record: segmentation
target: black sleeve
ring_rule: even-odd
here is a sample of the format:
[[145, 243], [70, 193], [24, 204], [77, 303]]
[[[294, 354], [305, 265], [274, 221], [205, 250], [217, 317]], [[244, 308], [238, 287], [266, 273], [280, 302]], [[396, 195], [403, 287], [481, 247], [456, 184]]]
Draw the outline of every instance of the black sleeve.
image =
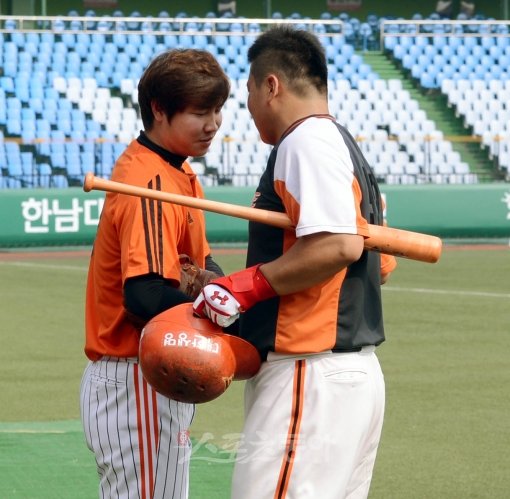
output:
[[171, 281], [166, 279], [155, 273], [152, 273], [127, 279], [124, 285], [124, 305], [128, 312], [144, 320], [149, 320], [156, 315], [174, 306], [194, 301], [187, 295], [171, 285]]
[[225, 275], [221, 268], [213, 259], [211, 255], [207, 255], [205, 261], [205, 268], [206, 270], [214, 272], [220, 276], [224, 276]]

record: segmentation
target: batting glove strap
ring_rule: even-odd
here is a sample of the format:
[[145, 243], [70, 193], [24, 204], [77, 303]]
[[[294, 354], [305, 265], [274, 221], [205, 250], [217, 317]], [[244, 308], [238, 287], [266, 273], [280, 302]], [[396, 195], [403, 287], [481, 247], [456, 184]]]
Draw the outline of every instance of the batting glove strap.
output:
[[260, 270], [260, 264], [229, 275], [211, 281], [211, 284], [215, 284], [224, 288], [237, 300], [241, 307], [239, 312], [243, 312], [249, 309], [256, 303], [276, 296], [276, 293]]

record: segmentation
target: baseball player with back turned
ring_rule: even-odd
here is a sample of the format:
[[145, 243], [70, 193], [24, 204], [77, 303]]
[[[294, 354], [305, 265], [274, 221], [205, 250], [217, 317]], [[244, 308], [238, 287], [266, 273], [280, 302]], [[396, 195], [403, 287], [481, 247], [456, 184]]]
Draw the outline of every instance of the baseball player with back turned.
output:
[[[194, 300], [179, 289], [181, 277], [180, 255], [185, 254], [201, 268], [224, 275], [211, 257], [205, 234], [204, 216], [201, 210], [126, 195], [107, 193], [90, 261], [86, 294], [86, 355], [90, 361], [85, 370], [81, 386], [81, 416], [87, 444], [94, 453], [100, 480], [99, 498], [183, 499], [188, 497], [188, 474], [191, 449], [189, 430], [195, 411], [194, 405], [177, 402], [155, 392], [143, 378], [137, 359], [141, 328], [150, 319], [164, 310]], [[138, 98], [144, 129], [117, 160], [112, 175], [113, 181], [195, 197], [203, 197], [203, 191], [187, 160], [188, 156], [199, 157], [206, 153], [221, 123], [221, 110], [230, 92], [229, 80], [212, 55], [204, 50], [170, 50], [156, 57], [144, 72], [138, 86]]]
[[379, 190], [371, 170], [352, 136], [330, 114], [327, 98], [327, 66], [323, 46], [312, 33], [285, 27], [276, 27], [261, 34], [249, 49], [248, 107], [263, 141], [274, 146], [253, 201], [254, 207], [287, 213], [296, 230], [285, 230], [251, 222], [249, 226], [247, 269], [218, 279], [205, 286], [194, 304], [195, 311], [222, 325], [229, 324], [240, 316], [239, 335], [257, 347], [264, 361], [258, 374], [246, 382], [244, 426], [232, 479], [232, 499], [343, 499], [367, 498], [382, 427], [385, 398], [384, 378], [374, 349], [384, 340], [380, 286], [396, 265], [395, 258], [364, 250], [363, 238], [367, 235], [367, 223], [383, 224], [383, 211]]

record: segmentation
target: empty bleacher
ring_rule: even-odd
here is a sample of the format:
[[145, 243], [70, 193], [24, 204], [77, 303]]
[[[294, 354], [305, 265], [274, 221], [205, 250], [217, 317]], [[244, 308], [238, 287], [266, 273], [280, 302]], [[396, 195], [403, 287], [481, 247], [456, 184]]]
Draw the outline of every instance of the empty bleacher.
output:
[[508, 150], [510, 123], [510, 24], [506, 21], [459, 21], [454, 23], [436, 20], [411, 23], [404, 21], [390, 21], [382, 27], [385, 49], [401, 68], [423, 89], [430, 92], [441, 92], [445, 97], [448, 105], [463, 122], [467, 134], [480, 143], [480, 147], [487, 150], [489, 158], [493, 159], [502, 177], [509, 178]]
[[[142, 127], [138, 111], [136, 86], [144, 67], [157, 53], [172, 47], [198, 47], [211, 51], [218, 59], [231, 79], [233, 91], [223, 110], [223, 125], [207, 156], [200, 160], [202, 181], [210, 185], [220, 182], [247, 185], [255, 184], [264, 168], [270, 148], [261, 142], [246, 107], [247, 49], [263, 26], [247, 19], [166, 17], [144, 18], [140, 15], [103, 17], [73, 15], [39, 19], [39, 30], [24, 29], [22, 17], [0, 16], [0, 60], [3, 70], [0, 80], [0, 187], [80, 185], [87, 170], [108, 178], [117, 156]], [[385, 50], [401, 65], [404, 77], [408, 74], [425, 89], [434, 88], [443, 91], [457, 114], [462, 116], [491, 156], [508, 170], [508, 106], [496, 102], [508, 98], [506, 57], [510, 56], [510, 46], [500, 23], [495, 23], [498, 31], [465, 37], [422, 25], [374, 18], [360, 24], [348, 16], [326, 17], [313, 21], [296, 16], [289, 21], [297, 27], [314, 30], [324, 44], [330, 77], [329, 98], [332, 114], [354, 134], [381, 182], [395, 183], [454, 182], [470, 183], [479, 181], [435, 123], [403, 87], [400, 79], [383, 79], [363, 58], [364, 51], [377, 48], [381, 31]], [[475, 101], [462, 92], [464, 80], [480, 91]], [[462, 78], [470, 56], [476, 61], [466, 79]], [[461, 55], [459, 72], [452, 72], [449, 64]], [[485, 71], [481, 80], [480, 66]]]

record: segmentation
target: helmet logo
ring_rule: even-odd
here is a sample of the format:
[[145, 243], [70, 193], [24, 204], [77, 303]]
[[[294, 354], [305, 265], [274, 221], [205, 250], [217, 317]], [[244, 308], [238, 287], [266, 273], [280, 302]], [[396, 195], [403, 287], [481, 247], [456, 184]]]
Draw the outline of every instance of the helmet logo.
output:
[[219, 343], [210, 338], [204, 336], [198, 333], [188, 333], [183, 331], [175, 335], [170, 332], [166, 333], [163, 339], [163, 346], [174, 347], [172, 346], [183, 347], [190, 347], [216, 354], [219, 353]]

